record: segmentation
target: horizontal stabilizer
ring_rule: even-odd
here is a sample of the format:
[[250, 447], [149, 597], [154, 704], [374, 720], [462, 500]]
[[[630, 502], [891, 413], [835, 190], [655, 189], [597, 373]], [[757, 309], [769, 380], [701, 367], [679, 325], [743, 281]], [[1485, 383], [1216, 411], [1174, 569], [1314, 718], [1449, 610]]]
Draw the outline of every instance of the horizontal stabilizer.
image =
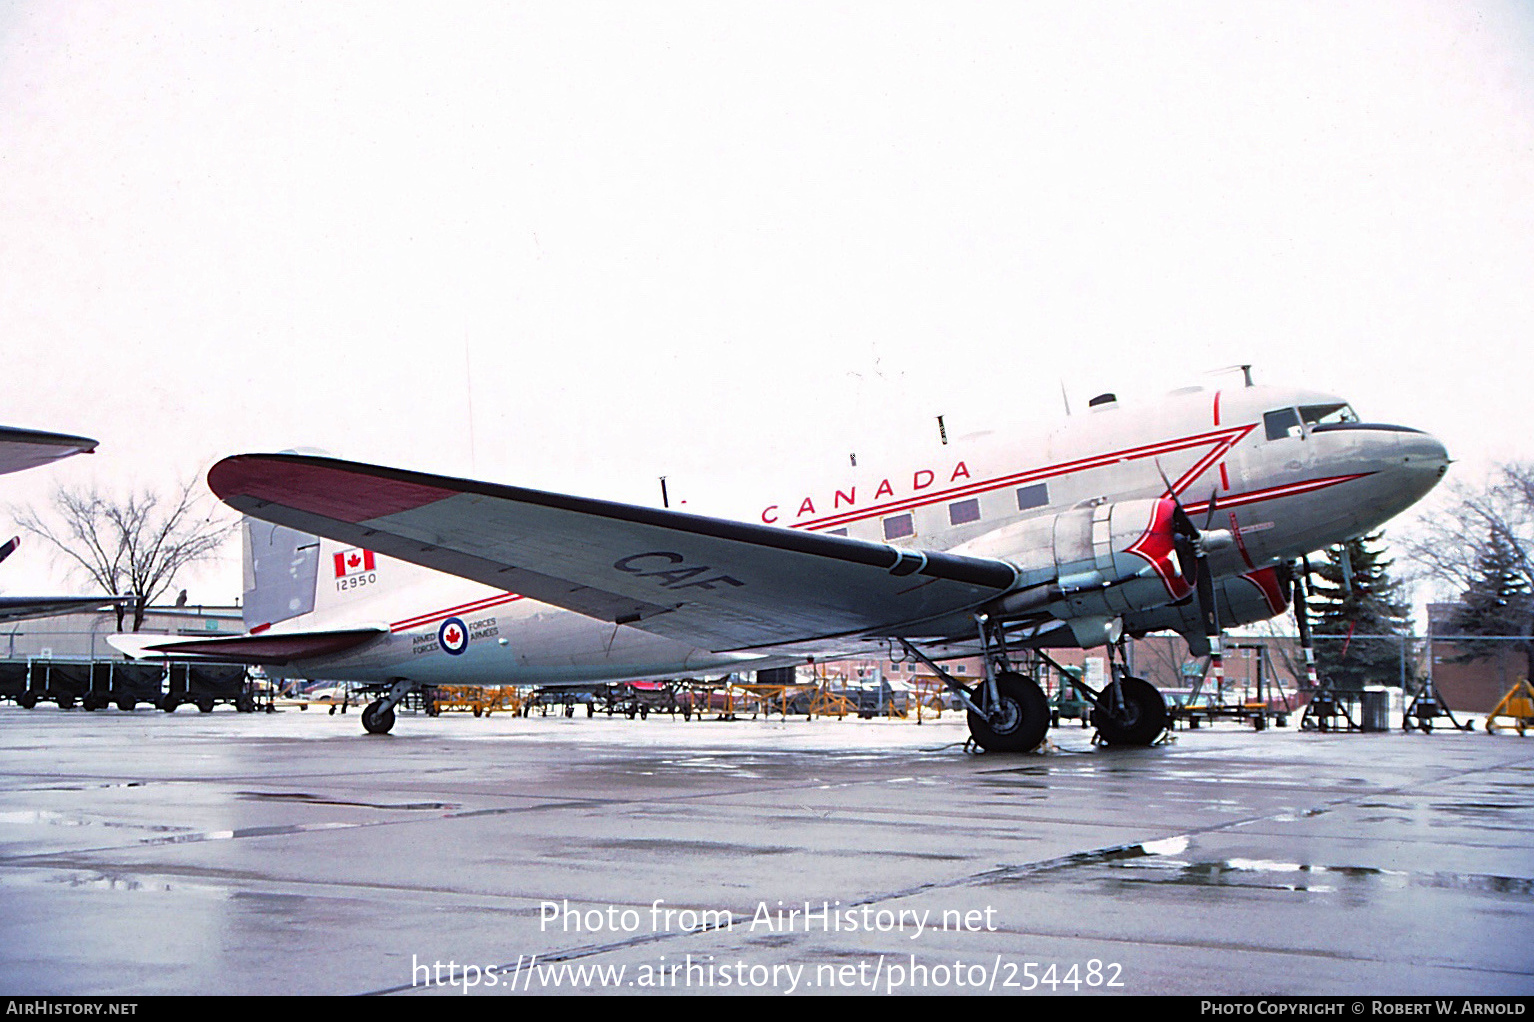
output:
[[265, 664], [279, 665], [346, 652], [388, 632], [384, 626], [320, 631], [292, 632], [167, 641], [165, 636], [136, 633], [121, 633], [107, 637], [109, 644], [131, 657], [164, 659], [197, 658], [258, 665]]

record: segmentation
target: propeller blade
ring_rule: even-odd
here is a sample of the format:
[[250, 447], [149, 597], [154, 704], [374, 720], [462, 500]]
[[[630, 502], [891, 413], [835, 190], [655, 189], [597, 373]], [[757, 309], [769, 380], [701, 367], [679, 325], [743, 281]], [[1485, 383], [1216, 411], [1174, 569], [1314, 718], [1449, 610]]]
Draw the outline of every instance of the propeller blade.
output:
[[0, 544], [0, 561], [2, 561], [13, 553], [19, 546], [19, 537], [14, 537], [1, 546]]

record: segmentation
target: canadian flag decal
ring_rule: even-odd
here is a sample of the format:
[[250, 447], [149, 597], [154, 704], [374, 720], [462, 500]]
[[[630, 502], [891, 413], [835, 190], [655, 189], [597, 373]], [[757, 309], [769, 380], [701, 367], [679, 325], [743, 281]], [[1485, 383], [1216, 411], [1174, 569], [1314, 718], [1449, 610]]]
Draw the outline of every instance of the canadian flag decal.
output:
[[334, 554], [335, 578], [342, 578], [347, 576], [375, 570], [375, 558], [373, 552], [357, 548], [352, 548]]

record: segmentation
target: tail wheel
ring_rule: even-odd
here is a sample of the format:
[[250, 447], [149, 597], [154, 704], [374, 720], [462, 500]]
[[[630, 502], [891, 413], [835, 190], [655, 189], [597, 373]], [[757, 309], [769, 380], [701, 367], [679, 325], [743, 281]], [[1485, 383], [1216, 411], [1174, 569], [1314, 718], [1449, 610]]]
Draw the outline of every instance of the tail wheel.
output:
[[[1000, 704], [994, 708], [981, 704], [987, 712], [984, 717], [972, 711], [968, 713], [969, 727], [975, 743], [988, 752], [1031, 752], [1042, 743], [1049, 727], [1050, 711], [1047, 698], [1041, 688], [1030, 678], [1016, 672], [1004, 672], [995, 677]], [[986, 691], [985, 685], [976, 690], [983, 699]]]
[[[1149, 746], [1168, 728], [1169, 715], [1164, 698], [1159, 690], [1143, 679], [1127, 676], [1119, 680], [1123, 704], [1122, 710], [1109, 711], [1100, 706], [1092, 711], [1091, 719], [1106, 744]], [[1110, 692], [1106, 688], [1102, 696], [1105, 703], [1111, 700]]]
[[382, 699], [369, 704], [362, 712], [362, 722], [366, 731], [371, 734], [385, 734], [391, 730], [395, 721], [394, 708], [382, 709]]

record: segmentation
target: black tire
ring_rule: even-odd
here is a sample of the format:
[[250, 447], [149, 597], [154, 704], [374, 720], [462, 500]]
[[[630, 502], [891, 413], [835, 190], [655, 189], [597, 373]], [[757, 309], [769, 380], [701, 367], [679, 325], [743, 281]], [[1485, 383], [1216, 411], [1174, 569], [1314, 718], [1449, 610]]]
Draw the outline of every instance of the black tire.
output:
[[36, 706], [37, 700], [37, 696], [30, 692], [25, 692], [16, 698], [18, 705], [25, 709], [31, 710]]
[[127, 712], [131, 712], [135, 708], [137, 700], [132, 697], [120, 697], [117, 701], [117, 706], [120, 711]]
[[162, 701], [161, 708], [164, 712], [173, 713], [182, 702], [177, 698], [168, 696]]
[[[1110, 714], [1100, 707], [1092, 711], [1092, 722], [1107, 745], [1148, 746], [1155, 742], [1168, 727], [1169, 715], [1164, 698], [1158, 689], [1145, 680], [1126, 676], [1119, 681], [1124, 707], [1122, 715]], [[1104, 689], [1104, 700], [1108, 700], [1110, 689]]]
[[71, 709], [74, 707], [76, 700], [74, 696], [70, 694], [64, 694], [57, 697], [56, 702], [59, 709]]
[[387, 734], [392, 728], [395, 721], [395, 715], [392, 707], [380, 713], [381, 699], [369, 704], [362, 712], [362, 722], [366, 731], [371, 734]]
[[[1001, 704], [999, 719], [993, 722], [973, 712], [968, 712], [969, 729], [975, 743], [987, 752], [1031, 752], [1043, 742], [1050, 724], [1050, 708], [1044, 692], [1032, 679], [1014, 672], [1004, 672], [995, 678]], [[986, 687], [983, 683], [976, 689], [977, 703], [985, 698]], [[990, 709], [981, 702], [982, 708]]]
[[204, 713], [211, 713], [214, 708], [214, 699], [204, 697], [195, 700], [195, 704], [199, 712]]

